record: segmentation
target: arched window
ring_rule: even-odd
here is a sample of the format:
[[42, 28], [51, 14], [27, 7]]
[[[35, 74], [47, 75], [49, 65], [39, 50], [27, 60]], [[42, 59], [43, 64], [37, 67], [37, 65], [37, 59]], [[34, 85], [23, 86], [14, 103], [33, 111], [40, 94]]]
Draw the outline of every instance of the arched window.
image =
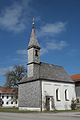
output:
[[65, 100], [68, 101], [69, 101], [69, 99], [68, 90], [66, 88], [65, 93]]
[[38, 56], [38, 50], [35, 50], [35, 56]]
[[56, 100], [59, 101], [60, 101], [60, 93], [59, 89], [56, 89]]

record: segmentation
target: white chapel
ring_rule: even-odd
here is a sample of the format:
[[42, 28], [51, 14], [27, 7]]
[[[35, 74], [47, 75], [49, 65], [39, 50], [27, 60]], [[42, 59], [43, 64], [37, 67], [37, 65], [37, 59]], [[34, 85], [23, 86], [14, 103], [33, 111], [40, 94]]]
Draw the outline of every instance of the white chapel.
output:
[[76, 98], [75, 89], [75, 85], [74, 83], [62, 66], [46, 63], [41, 62], [40, 59], [40, 50], [41, 46], [39, 45], [38, 40], [36, 36], [36, 33], [34, 21], [33, 20], [32, 26], [32, 30], [29, 43], [27, 48], [28, 56], [27, 72], [27, 76], [24, 77], [19, 83], [19, 109], [22, 110], [30, 110], [34, 111], [34, 110], [38, 111], [42, 111], [46, 110], [50, 111], [51, 110], [67, 110], [71, 109], [71, 100]]

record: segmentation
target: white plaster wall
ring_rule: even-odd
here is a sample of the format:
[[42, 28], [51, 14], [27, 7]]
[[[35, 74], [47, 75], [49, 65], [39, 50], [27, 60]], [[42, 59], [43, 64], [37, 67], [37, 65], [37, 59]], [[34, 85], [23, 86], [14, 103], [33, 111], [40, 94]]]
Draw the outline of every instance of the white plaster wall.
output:
[[38, 55], [39, 56], [35, 56], [35, 50], [36, 50], [38, 49], [32, 48], [28, 50], [28, 64], [27, 68], [28, 76], [28, 77], [32, 77], [34, 73], [33, 74], [34, 64], [29, 64], [29, 63], [36, 62], [34, 63], [39, 63], [40, 61], [40, 50], [38, 50]]
[[[38, 49], [34, 49], [34, 60], [36, 63], [40, 63], [40, 50]], [[38, 56], [35, 56], [35, 50], [39, 51], [38, 52]]]
[[[1, 98], [4, 103], [2, 106], [5, 107], [15, 107], [13, 106], [18, 107], [18, 101], [16, 105], [15, 101], [13, 101], [14, 100], [10, 97], [13, 95], [7, 94], [3, 94], [2, 96], [1, 94]], [[12, 100], [13, 102], [13, 104], [11, 104], [11, 102]], [[3, 99], [2, 97], [3, 95], [4, 97]], [[7, 97], [8, 95], [8, 99]], [[8, 101], [8, 105], [7, 103]]]
[[41, 109], [40, 108], [36, 108], [32, 107], [33, 108], [29, 107], [19, 107], [19, 110], [23, 110], [26, 111], [24, 110], [35, 111], [40, 111]]
[[32, 48], [28, 50], [28, 63], [30, 63], [34, 61], [34, 48]]
[[[76, 99], [75, 89], [75, 85], [73, 84], [62, 83], [56, 82], [47, 82], [43, 81], [42, 84], [42, 109], [44, 110], [45, 96], [53, 96], [54, 99], [55, 109], [59, 110], [72, 109], [70, 107], [72, 98]], [[59, 89], [60, 93], [60, 101], [57, 101], [56, 98], [56, 89]], [[68, 95], [69, 93], [68, 98], [69, 96], [69, 101], [65, 101], [65, 92], [66, 88], [68, 91]]]
[[27, 68], [27, 71], [28, 75], [27, 73], [28, 77], [32, 77], [33, 75], [33, 70], [34, 64], [29, 64]]
[[[28, 63], [30, 63], [34, 62], [39, 63], [40, 61], [40, 50], [36, 49], [37, 48], [32, 48], [28, 50]], [[38, 50], [38, 56], [35, 56], [35, 50]]]

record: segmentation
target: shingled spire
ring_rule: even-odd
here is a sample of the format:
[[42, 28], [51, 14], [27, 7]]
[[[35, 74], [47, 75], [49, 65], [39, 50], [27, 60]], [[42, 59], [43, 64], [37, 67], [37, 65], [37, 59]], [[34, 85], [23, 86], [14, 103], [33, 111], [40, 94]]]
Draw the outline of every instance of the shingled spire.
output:
[[32, 47], [40, 49], [40, 46], [36, 37], [35, 26], [34, 21], [34, 17], [33, 19], [32, 26], [32, 30], [30, 40], [28, 45], [28, 49], [32, 48]]

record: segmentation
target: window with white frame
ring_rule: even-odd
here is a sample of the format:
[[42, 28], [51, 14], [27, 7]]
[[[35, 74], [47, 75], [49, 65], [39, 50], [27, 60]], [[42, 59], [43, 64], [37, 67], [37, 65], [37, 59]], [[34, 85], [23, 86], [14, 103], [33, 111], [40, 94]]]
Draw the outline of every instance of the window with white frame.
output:
[[13, 104], [13, 102], [10, 103]]
[[56, 100], [59, 101], [60, 101], [60, 90], [58, 89], [56, 89]]
[[17, 101], [15, 101], [15, 104], [17, 104]]
[[2, 101], [2, 106], [4, 103], [4, 101]]
[[7, 101], [6, 104], [9, 104]]
[[65, 92], [65, 100], [68, 101], [69, 101], [69, 96], [68, 89], [66, 89]]
[[4, 98], [3, 94], [2, 97], [3, 98]]

